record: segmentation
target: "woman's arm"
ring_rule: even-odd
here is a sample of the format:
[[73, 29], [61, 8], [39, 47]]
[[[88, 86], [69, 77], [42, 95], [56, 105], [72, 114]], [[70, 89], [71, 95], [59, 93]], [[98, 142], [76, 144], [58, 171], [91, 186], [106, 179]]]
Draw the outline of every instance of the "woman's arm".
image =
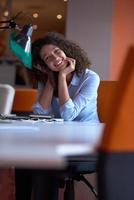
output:
[[69, 100], [70, 96], [69, 95], [67, 83], [66, 78], [67, 77], [61, 74], [59, 76], [58, 89], [58, 93], [60, 105], [62, 105], [67, 101]]
[[68, 63], [67, 67], [59, 72], [58, 87], [58, 93], [60, 105], [62, 105], [69, 100], [70, 96], [69, 95], [67, 81], [69, 77], [70, 80], [71, 76], [71, 72], [73, 72], [75, 68], [75, 60], [71, 58], [68, 58]]
[[[51, 103], [53, 95], [53, 87], [51, 83], [50, 84], [50, 79], [48, 77], [45, 85], [41, 82], [38, 82], [38, 91], [36, 103], [33, 106], [33, 112], [37, 114], [49, 114], [51, 111]], [[47, 74], [47, 78], [48, 76], [48, 74], [45, 69], [40, 66], [42, 65], [37, 64], [37, 65], [33, 67], [38, 70], [43, 74], [44, 74], [44, 80], [46, 77]]]
[[53, 93], [53, 88], [50, 83], [51, 82], [47, 81], [45, 86], [43, 86], [45, 85], [39, 82], [38, 85], [38, 91], [36, 103], [33, 106], [33, 112], [36, 114], [52, 114], [51, 104]]
[[43, 109], [48, 109], [51, 105], [52, 98], [53, 96], [53, 88], [51, 84], [50, 83], [49, 79], [48, 79], [45, 86], [44, 87], [41, 96], [40, 94], [39, 102]]

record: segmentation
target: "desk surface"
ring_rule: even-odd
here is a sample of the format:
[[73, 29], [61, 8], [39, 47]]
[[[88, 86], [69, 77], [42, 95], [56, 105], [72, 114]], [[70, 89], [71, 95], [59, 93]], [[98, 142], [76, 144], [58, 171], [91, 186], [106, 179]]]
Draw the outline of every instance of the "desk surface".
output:
[[20, 167], [57, 168], [63, 168], [66, 163], [66, 156], [75, 155], [83, 155], [88, 154], [94, 152], [94, 151], [100, 140], [104, 128], [104, 124], [84, 122], [39, 122], [35, 123], [34, 121], [13, 121], [10, 123], [0, 123], [0, 166], [15, 166]]

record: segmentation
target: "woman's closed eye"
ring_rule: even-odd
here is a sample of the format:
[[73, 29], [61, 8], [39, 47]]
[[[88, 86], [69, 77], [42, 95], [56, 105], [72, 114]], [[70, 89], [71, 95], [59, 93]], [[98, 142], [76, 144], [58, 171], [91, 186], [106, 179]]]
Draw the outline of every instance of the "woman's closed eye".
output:
[[58, 48], [57, 47], [54, 51], [55, 54], [60, 54], [61, 52], [62, 51]]
[[50, 62], [52, 60], [53, 56], [54, 55], [49, 55], [45, 57], [44, 60], [46, 63]]

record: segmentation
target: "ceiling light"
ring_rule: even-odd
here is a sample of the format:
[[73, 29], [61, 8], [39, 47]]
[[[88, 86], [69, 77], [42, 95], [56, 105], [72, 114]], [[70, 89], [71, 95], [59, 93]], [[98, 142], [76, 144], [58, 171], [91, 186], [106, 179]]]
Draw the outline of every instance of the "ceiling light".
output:
[[9, 13], [6, 9], [3, 14], [5, 17], [9, 16]]
[[58, 20], [62, 19], [62, 15], [60, 14], [58, 14], [57, 17], [57, 19], [60, 19]]
[[38, 18], [39, 14], [37, 13], [33, 13], [32, 17], [33, 15], [33, 18]]

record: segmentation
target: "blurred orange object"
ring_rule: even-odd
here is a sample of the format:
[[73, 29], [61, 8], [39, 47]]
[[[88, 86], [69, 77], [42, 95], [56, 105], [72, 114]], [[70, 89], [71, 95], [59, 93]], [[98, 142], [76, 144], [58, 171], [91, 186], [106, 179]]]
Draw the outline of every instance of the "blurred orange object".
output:
[[16, 88], [15, 91], [15, 95], [13, 105], [12, 111], [15, 112], [32, 112], [32, 106], [36, 99], [37, 91], [36, 89], [28, 88]]

